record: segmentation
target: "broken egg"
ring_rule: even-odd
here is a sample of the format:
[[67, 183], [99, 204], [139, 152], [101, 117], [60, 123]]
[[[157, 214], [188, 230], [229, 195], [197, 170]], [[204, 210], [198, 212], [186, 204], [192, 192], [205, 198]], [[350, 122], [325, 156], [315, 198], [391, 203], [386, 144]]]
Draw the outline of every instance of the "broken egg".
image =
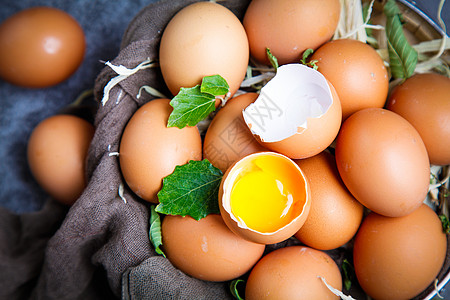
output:
[[225, 223], [234, 233], [250, 241], [263, 244], [271, 244], [280, 242], [293, 236], [304, 223], [309, 212], [311, 203], [309, 185], [305, 176], [296, 163], [284, 155], [274, 152], [258, 152], [244, 157], [231, 166], [223, 176], [219, 190], [219, 207]]
[[281, 153], [291, 158], [298, 159], [310, 157], [323, 151], [332, 143], [339, 131], [342, 118], [341, 104], [334, 88], [321, 73], [311, 68], [301, 64], [288, 64], [278, 67], [276, 76], [263, 87], [259, 97], [243, 111], [244, 120], [258, 141], [267, 149]]

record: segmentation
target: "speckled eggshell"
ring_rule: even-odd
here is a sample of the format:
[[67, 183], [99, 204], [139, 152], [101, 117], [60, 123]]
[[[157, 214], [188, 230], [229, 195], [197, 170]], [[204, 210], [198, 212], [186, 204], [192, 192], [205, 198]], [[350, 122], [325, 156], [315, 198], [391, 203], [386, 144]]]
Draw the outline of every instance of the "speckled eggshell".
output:
[[169, 99], [155, 99], [141, 106], [133, 115], [127, 124], [121, 138], [119, 152], [120, 166], [121, 172], [127, 184], [133, 192], [143, 199], [153, 203], [158, 203], [157, 194], [162, 186], [162, 179], [172, 173], [177, 165], [182, 165], [187, 163], [191, 160], [201, 160], [202, 156], [202, 147], [200, 134], [197, 127], [191, 127], [187, 126], [182, 129], [175, 127], [167, 127], [168, 118], [172, 110]]
[[423, 203], [419, 208], [407, 216], [395, 218], [385, 217], [372, 212], [364, 220], [356, 236], [353, 252], [354, 266], [356, 275], [361, 286], [368, 295], [374, 299], [410, 299], [415, 297], [434, 281], [444, 262], [447, 248], [447, 238], [442, 229], [441, 221], [433, 210]]

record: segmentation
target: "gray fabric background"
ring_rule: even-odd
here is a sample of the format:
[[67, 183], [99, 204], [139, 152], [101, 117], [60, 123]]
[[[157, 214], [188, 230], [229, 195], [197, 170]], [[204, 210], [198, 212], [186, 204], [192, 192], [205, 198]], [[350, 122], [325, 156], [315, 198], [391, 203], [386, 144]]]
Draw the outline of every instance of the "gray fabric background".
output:
[[[36, 183], [29, 172], [26, 160], [26, 147], [29, 136], [32, 130], [39, 122], [63, 109], [85, 90], [93, 88], [95, 79], [104, 66], [102, 62], [114, 59], [118, 53], [122, 37], [128, 24], [141, 9], [156, 0], [141, 0], [117, 1], [95, 0], [62, 1], [55, 0], [0, 0], [0, 22], [14, 13], [31, 6], [44, 5], [58, 7], [71, 14], [81, 25], [84, 29], [87, 41], [87, 47], [84, 62], [75, 74], [66, 81], [54, 87], [42, 89], [27, 89], [11, 85], [0, 79], [0, 207], [7, 209], [18, 214], [33, 212], [43, 209], [47, 196]], [[414, 2], [432, 18], [435, 18], [437, 7], [439, 0], [423, 0]], [[450, 26], [450, 3], [445, 3], [443, 15], [448, 28]], [[450, 299], [450, 289], [441, 293], [446, 299]], [[49, 224], [49, 226], [58, 226], [58, 224]], [[61, 209], [62, 218], [65, 212]]]

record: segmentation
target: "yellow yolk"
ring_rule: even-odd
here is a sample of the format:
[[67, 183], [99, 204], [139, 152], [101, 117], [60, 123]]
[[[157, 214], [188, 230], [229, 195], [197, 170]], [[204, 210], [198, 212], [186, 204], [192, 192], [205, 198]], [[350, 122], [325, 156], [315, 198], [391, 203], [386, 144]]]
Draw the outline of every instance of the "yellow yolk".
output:
[[233, 215], [250, 228], [262, 232], [273, 232], [289, 223], [295, 218], [297, 210], [302, 208], [304, 201], [304, 182], [297, 179], [299, 178], [292, 166], [274, 156], [261, 156], [254, 160], [252, 165], [234, 184], [231, 194], [230, 202]]

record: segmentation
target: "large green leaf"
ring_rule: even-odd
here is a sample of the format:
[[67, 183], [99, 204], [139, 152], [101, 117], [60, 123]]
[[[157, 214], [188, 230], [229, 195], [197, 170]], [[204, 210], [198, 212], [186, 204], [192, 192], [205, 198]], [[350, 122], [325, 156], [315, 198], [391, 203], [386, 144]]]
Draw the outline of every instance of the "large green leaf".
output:
[[413, 75], [418, 59], [418, 53], [409, 43], [404, 35], [401, 17], [401, 12], [394, 0], [389, 0], [385, 3], [384, 12], [387, 18], [385, 27], [387, 39], [390, 64], [391, 73], [394, 78], [401, 78], [406, 79]]
[[165, 214], [186, 216], [188, 215], [197, 220], [205, 217], [211, 213], [220, 213], [218, 202], [218, 191], [223, 174], [219, 169], [215, 167], [206, 159], [202, 161], [191, 161], [187, 164], [176, 167], [173, 173], [163, 179], [163, 186], [161, 190], [158, 194], [159, 203], [156, 208], [156, 211]]

